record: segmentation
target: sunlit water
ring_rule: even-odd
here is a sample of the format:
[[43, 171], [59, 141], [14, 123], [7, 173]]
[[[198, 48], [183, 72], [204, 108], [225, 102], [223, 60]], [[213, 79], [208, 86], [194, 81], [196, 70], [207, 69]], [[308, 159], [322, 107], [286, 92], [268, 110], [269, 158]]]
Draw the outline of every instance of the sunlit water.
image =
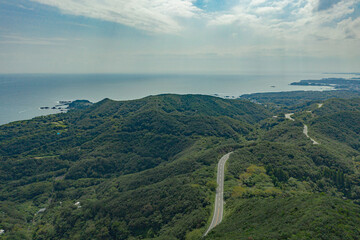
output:
[[0, 75], [0, 124], [8, 123], [12, 121], [28, 119], [39, 116], [58, 112], [55, 110], [40, 110], [39, 108], [43, 106], [53, 107], [58, 101], [65, 100], [87, 99], [94, 102], [99, 101], [105, 98], [110, 98], [116, 100], [125, 100], [141, 98], [150, 95], [166, 93], [189, 94], [206, 94], [211, 95], [218, 94], [221, 96], [232, 96], [237, 97], [245, 93], [266, 92], [291, 91], [300, 90], [326, 90], [331, 88], [322, 87], [290, 86], [289, 83], [305, 79], [318, 79], [332, 76], [325, 74], [316, 74], [309, 73], [305, 74], [254, 74], [232, 75], [153, 75], [117, 74], [67, 75], [23, 74], [25, 75]]

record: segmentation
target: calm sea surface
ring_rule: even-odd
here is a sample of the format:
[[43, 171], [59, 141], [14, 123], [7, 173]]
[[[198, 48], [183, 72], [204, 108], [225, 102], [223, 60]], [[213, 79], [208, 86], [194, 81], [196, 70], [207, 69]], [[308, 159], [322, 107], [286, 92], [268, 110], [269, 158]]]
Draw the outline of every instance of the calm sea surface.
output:
[[301, 90], [324, 90], [329, 88], [298, 86], [290, 86], [289, 83], [305, 79], [318, 79], [331, 76], [324, 74], [308, 73], [306, 74], [268, 74], [220, 75], [140, 75], [118, 74], [90, 74], [92, 75], [78, 74], [67, 75], [59, 74], [54, 75], [42, 74], [22, 74], [0, 75], [0, 124], [4, 124], [12, 121], [28, 119], [42, 115], [57, 113], [57, 110], [42, 110], [38, 109], [45, 106], [52, 107], [56, 105], [58, 101], [67, 100], [86, 99], [95, 102], [99, 101], [105, 98], [110, 98], [116, 100], [125, 100], [141, 98], [150, 95], [165, 93], [190, 94], [206, 94], [210, 95], [217, 94], [221, 96], [232, 96], [236, 97], [246, 93], [288, 91]]

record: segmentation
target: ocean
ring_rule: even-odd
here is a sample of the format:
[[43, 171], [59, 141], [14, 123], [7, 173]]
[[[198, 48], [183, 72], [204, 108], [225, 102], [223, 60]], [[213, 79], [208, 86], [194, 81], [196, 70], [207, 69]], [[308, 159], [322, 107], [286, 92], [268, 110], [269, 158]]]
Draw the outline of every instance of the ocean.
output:
[[323, 87], [291, 86], [289, 83], [296, 81], [307, 79], [319, 79], [332, 76], [328, 74], [314, 73], [289, 73], [285, 74], [250, 74], [228, 75], [213, 75], [151, 74], [0, 74], [0, 124], [8, 123], [13, 121], [30, 119], [37, 116], [58, 113], [60, 110], [45, 109], [40, 109], [40, 107], [52, 107], [56, 105], [58, 101], [65, 101], [81, 99], [85, 99], [96, 102], [106, 98], [117, 100], [128, 100], [141, 98], [146, 96], [166, 93], [187, 94], [202, 94], [235, 97], [248, 93], [305, 90], [327, 90], [331, 88]]

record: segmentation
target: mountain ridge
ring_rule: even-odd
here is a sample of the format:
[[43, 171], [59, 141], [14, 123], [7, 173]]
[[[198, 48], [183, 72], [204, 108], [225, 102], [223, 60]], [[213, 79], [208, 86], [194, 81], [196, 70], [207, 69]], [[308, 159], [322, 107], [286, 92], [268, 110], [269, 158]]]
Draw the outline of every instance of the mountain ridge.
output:
[[[210, 96], [164, 94], [131, 101], [116, 101], [105, 99], [84, 109], [7, 124], [0, 127], [0, 209], [4, 214], [0, 226], [6, 232], [0, 239], [200, 239], [210, 223], [211, 212], [216, 186], [216, 165], [219, 157], [234, 150], [226, 166], [224, 196], [226, 203], [224, 221], [210, 232], [206, 239], [215, 239], [223, 234], [228, 239], [237, 239], [232, 231], [224, 233], [231, 219], [240, 224], [241, 220], [235, 214], [241, 205], [254, 212], [254, 218], [248, 218], [252, 224], [261, 224], [262, 211], [256, 211], [255, 203], [260, 204], [267, 199], [280, 199], [268, 204], [266, 208], [277, 205], [284, 199], [290, 203], [283, 206], [290, 209], [300, 199], [305, 199], [303, 214], [310, 219], [311, 198], [329, 203], [336, 202], [336, 212], [329, 218], [342, 217], [347, 227], [342, 231], [337, 225], [333, 226], [338, 234], [324, 233], [323, 239], [339, 239], [338, 233], [346, 234], [351, 239], [356, 239], [350, 231], [355, 232], [358, 215], [351, 215], [352, 220], [346, 220], [346, 212], [341, 212], [342, 204], [348, 209], [357, 209], [360, 197], [359, 166], [360, 156], [356, 142], [359, 138], [358, 125], [349, 123], [342, 126], [343, 138], [339, 138], [325, 131], [343, 122], [343, 118], [357, 120], [360, 109], [357, 99], [349, 100], [326, 100], [320, 109], [315, 101], [310, 105], [294, 107], [299, 109], [293, 116], [295, 121], [286, 120], [280, 113], [288, 111], [287, 107], [274, 109], [271, 104], [257, 104], [241, 99], [228, 100]], [[285, 239], [302, 236], [306, 239], [321, 232], [321, 228], [304, 228], [300, 226], [290, 231], [285, 227], [281, 236]], [[249, 234], [245, 231], [241, 236], [262, 239], [262, 232], [274, 231], [273, 225], [265, 225], [258, 232], [251, 230]], [[309, 125], [309, 134], [323, 144], [315, 146], [303, 133], [303, 124]], [[283, 222], [281, 215], [274, 215], [273, 222]], [[327, 219], [319, 211], [320, 219]]]

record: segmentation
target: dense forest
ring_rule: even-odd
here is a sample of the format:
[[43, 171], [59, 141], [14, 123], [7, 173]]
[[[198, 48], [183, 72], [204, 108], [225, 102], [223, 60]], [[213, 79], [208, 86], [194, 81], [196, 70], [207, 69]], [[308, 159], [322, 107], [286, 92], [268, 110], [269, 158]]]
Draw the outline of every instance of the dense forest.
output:
[[[115, 101], [105, 99], [97, 103], [63, 113], [10, 123], [0, 127], [0, 229], [4, 230], [1, 239], [201, 239], [211, 219], [216, 186], [216, 163], [223, 154], [233, 151], [226, 166], [224, 198], [226, 202], [223, 222], [209, 233], [204, 239], [358, 239], [360, 231], [360, 100], [356, 92], [297, 92], [293, 94], [283, 93], [245, 96], [241, 99], [224, 99], [202, 95], [158, 95], [130, 101]], [[309, 128], [309, 134], [320, 144], [314, 144], [303, 132], [304, 124]], [[283, 115], [290, 111], [294, 113], [292, 122]]]

